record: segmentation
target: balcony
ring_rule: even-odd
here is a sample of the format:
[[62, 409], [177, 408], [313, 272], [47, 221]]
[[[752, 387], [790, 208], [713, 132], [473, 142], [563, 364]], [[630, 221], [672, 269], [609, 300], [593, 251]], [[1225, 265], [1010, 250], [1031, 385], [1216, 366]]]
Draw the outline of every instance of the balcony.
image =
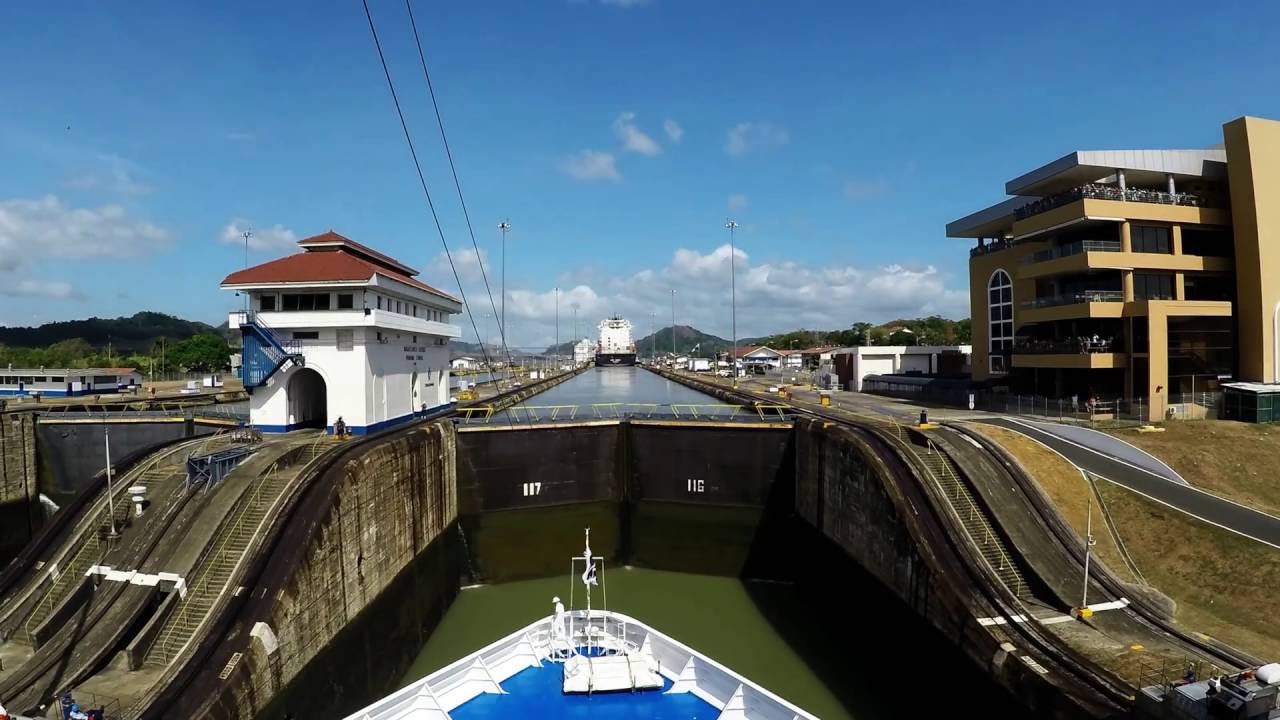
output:
[[1094, 335], [1062, 340], [1042, 340], [1030, 338], [1019, 338], [1015, 341], [1014, 354], [1083, 354], [1123, 352], [1123, 343], [1120, 337], [1102, 337]]
[[1125, 298], [1122, 290], [1083, 290], [1036, 298], [1023, 303], [1023, 308], [1030, 309], [1046, 308], [1089, 303], [1123, 303]]
[[1203, 207], [1203, 201], [1201, 196], [1189, 193], [1174, 193], [1138, 188], [1127, 188], [1122, 190], [1117, 186], [1092, 183], [1074, 188], [1030, 202], [1014, 211], [1015, 220], [1019, 221], [1064, 206], [1082, 199], [1104, 200], [1195, 207]]
[[1039, 263], [1066, 257], [1078, 255], [1089, 252], [1121, 252], [1121, 243], [1117, 240], [1083, 240], [1057, 246], [1050, 249], [1037, 252], [1023, 259], [1024, 264]]
[[1012, 241], [1005, 239], [997, 239], [971, 248], [970, 253], [970, 258], [978, 257], [987, 254], [1011, 248], [1013, 245]]

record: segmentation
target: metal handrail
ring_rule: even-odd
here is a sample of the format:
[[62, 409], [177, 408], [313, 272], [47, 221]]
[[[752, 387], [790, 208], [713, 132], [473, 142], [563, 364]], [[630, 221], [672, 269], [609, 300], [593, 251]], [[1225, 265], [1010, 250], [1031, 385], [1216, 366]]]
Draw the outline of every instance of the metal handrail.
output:
[[1124, 302], [1124, 291], [1116, 290], [1085, 290], [1036, 298], [1022, 303], [1024, 308], [1039, 308], [1095, 302]]
[[[277, 458], [254, 486], [253, 493], [248, 500], [240, 505], [234, 525], [224, 531], [217, 547], [210, 555], [210, 560], [200, 568], [200, 580], [189, 588], [178, 614], [170, 617], [164, 629], [156, 640], [152, 650], [158, 650], [163, 661], [167, 664], [176, 658], [182, 647], [175, 649], [171, 657], [167, 642], [177, 632], [179, 627], [185, 626], [194, 606], [191, 601], [209, 588], [211, 569], [221, 566], [227, 555], [227, 545], [233, 538], [238, 537], [251, 510], [258, 509], [267, 484], [266, 479], [272, 478], [280, 471], [297, 468], [290, 481], [300, 475], [319, 455], [317, 448], [329, 438], [322, 434], [312, 443], [302, 447], [299, 455], [305, 454], [309, 456], [306, 460], [296, 465], [281, 465], [285, 458]], [[231, 580], [229, 576], [219, 593], [225, 590], [225, 583]]]
[[[99, 518], [96, 523], [92, 523], [88, 538], [73, 551], [68, 561], [62, 564], [61, 570], [53, 580], [47, 591], [28, 615], [22, 629], [34, 646], [35, 625], [43, 622], [59, 600], [57, 590], [64, 579], [70, 576], [74, 568], [78, 567], [85, 555], [91, 555], [101, 547], [101, 535], [104, 527], [109, 527], [110, 522], [106, 516], [110, 513], [111, 504], [102, 500], [102, 507], [90, 512], [90, 516]], [[135, 479], [145, 475], [181, 449], [172, 448], [149, 458], [142, 464], [130, 470], [125, 476], [121, 477], [115, 487], [116, 512], [111, 516], [111, 520], [127, 520], [131, 506], [127, 501], [130, 486], [136, 483], [125, 478]], [[220, 430], [199, 444], [201, 448], [207, 448], [214, 439], [222, 435]], [[181, 471], [177, 468], [173, 468], [173, 476]]]
[[1022, 264], [1033, 264], [1060, 258], [1072, 256], [1089, 252], [1122, 252], [1121, 242], [1117, 240], [1082, 240], [1061, 245], [1045, 250], [1039, 251], [1022, 259]]

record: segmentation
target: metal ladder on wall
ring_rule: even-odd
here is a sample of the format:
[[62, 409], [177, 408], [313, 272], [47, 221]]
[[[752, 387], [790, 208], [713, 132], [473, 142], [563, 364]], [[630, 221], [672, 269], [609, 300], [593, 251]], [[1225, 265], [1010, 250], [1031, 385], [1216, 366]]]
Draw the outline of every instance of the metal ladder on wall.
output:
[[928, 470], [937, 487], [941, 490], [971, 542], [995, 575], [1016, 597], [1025, 598], [1030, 595], [1027, 583], [1001, 536], [995, 532], [986, 512], [977, 504], [967, 483], [962, 480], [953, 460], [927, 438], [920, 439], [901, 424], [877, 418], [867, 418], [862, 422], [876, 426], [896, 436]]
[[145, 657], [144, 666], [164, 667], [174, 660], [190, 641], [231, 581], [237, 566], [256, 536], [259, 526], [282, 493], [312, 462], [330, 447], [325, 435], [318, 440], [302, 447], [284, 467], [278, 459], [255, 483], [249, 495], [238, 506], [234, 520], [225, 528], [215, 548], [188, 585], [185, 596], [171, 614]]

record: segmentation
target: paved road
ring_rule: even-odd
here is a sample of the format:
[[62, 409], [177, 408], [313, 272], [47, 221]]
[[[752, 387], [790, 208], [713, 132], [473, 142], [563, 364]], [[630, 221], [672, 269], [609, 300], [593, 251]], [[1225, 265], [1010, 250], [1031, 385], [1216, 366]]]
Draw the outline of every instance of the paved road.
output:
[[1081, 469], [1120, 485], [1210, 523], [1273, 546], [1280, 549], [1280, 519], [1189, 486], [1178, 484], [1156, 474], [1094, 449], [1086, 448], [1027, 423], [1005, 418], [989, 418], [982, 421], [1025, 434], [1058, 451]]

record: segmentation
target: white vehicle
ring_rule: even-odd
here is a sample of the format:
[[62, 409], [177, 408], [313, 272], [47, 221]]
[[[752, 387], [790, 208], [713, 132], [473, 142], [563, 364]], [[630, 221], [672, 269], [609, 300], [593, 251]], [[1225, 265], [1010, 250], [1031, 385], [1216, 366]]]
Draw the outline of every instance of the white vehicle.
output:
[[692, 358], [687, 361], [687, 370], [694, 372], [709, 372], [711, 369], [711, 362], [709, 359], [697, 358]]

